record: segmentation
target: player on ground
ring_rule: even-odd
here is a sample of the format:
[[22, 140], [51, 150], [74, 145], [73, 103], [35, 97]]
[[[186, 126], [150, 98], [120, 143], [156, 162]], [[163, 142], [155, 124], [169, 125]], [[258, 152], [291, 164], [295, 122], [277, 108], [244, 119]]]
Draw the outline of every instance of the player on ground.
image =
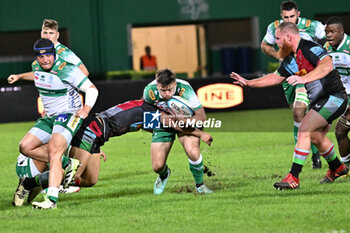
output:
[[[101, 153], [105, 156], [99, 148], [111, 137], [120, 136], [128, 132], [132, 132], [136, 131], [142, 127], [144, 113], [158, 110], [159, 108], [168, 111], [158, 103], [158, 108], [141, 100], [133, 100], [115, 106], [94, 116], [90, 116], [85, 119], [80, 128], [73, 138], [71, 144], [70, 156], [71, 156], [81, 161], [81, 165], [75, 175], [74, 181], [74, 185], [85, 187], [90, 187], [96, 184], [98, 180], [100, 165], [100, 155]], [[17, 169], [17, 175], [20, 177], [26, 177], [21, 184], [21, 192], [15, 193], [16, 201], [16, 206], [21, 206], [27, 195], [29, 204], [39, 192], [34, 188], [40, 186], [46, 189], [48, 182], [48, 171], [46, 171], [46, 163], [34, 160], [30, 158], [21, 157], [17, 165], [26, 158], [27, 161], [21, 165], [22, 170]], [[212, 139], [210, 135], [197, 129], [191, 132], [184, 132], [200, 138], [210, 146]], [[37, 169], [37, 164], [41, 165]]]
[[340, 76], [346, 90], [348, 97], [348, 107], [346, 111], [339, 119], [336, 126], [336, 136], [338, 143], [340, 156], [342, 161], [345, 165], [350, 166], [350, 142], [348, 137], [348, 133], [350, 129], [350, 111], [349, 107], [350, 103], [349, 99], [350, 95], [350, 37], [344, 32], [344, 28], [342, 19], [338, 17], [334, 16], [329, 18], [326, 22], [326, 29], [325, 29], [327, 41], [324, 46], [327, 51], [331, 56], [333, 61], [333, 66], [338, 72]]
[[[283, 22], [291, 22], [296, 24], [299, 30], [300, 36], [304, 39], [314, 41], [321, 40], [325, 38], [324, 26], [320, 22], [300, 17], [300, 12], [297, 5], [294, 1], [286, 1], [281, 3], [280, 10], [282, 19], [275, 21], [268, 26], [266, 34], [261, 44], [261, 48], [264, 53], [279, 60], [282, 60], [281, 56], [274, 47], [276, 43], [275, 32], [279, 24]], [[298, 129], [304, 116], [305, 116], [309, 102], [304, 85], [290, 85], [285, 80], [282, 84], [288, 104], [292, 107], [294, 123], [294, 138], [296, 143]], [[319, 153], [316, 147], [312, 144], [311, 148], [312, 152], [312, 168], [316, 169], [322, 166]]]
[[[159, 175], [154, 185], [154, 194], [158, 195], [163, 192], [171, 172], [166, 163], [168, 155], [175, 139], [176, 133], [189, 159], [189, 166], [196, 183], [195, 191], [204, 194], [209, 194], [213, 192], [203, 183], [203, 159], [200, 150], [200, 141], [198, 137], [187, 135], [173, 129], [165, 128], [153, 129], [151, 148], [152, 169]], [[144, 90], [144, 100], [150, 104], [155, 105], [160, 102], [169, 100], [173, 96], [180, 96], [189, 102], [195, 114], [191, 119], [202, 121], [205, 121], [206, 117], [205, 112], [195, 93], [189, 83], [183, 80], [177, 79], [175, 74], [169, 69], [158, 70], [156, 74], [156, 79], [147, 85]]]
[[[25, 135], [20, 144], [20, 151], [27, 156], [44, 162], [49, 158], [50, 169], [49, 186], [44, 202], [34, 202], [33, 207], [38, 208], [49, 209], [56, 208], [56, 203], [58, 199], [58, 188], [62, 179], [62, 163], [61, 158], [72, 138], [79, 128], [83, 120], [88, 114], [96, 101], [98, 95], [98, 91], [88, 78], [74, 65], [57, 56], [52, 41], [47, 39], [40, 39], [34, 45], [34, 50], [36, 58], [32, 65], [33, 72], [35, 76], [34, 83], [38, 90], [46, 112], [46, 116], [37, 120], [33, 128]], [[79, 95], [78, 90], [85, 92], [86, 96], [86, 103], [83, 107]], [[70, 172], [74, 173], [80, 163], [72, 164], [73, 169]], [[48, 144], [47, 147], [42, 147], [43, 144]]]
[[276, 42], [284, 56], [284, 58], [276, 72], [254, 80], [247, 80], [235, 73], [231, 73], [231, 78], [237, 80], [235, 83], [245, 86], [256, 87], [265, 87], [279, 84], [287, 78], [288, 83], [292, 85], [305, 84], [308, 96], [310, 100], [310, 109], [304, 118], [299, 129], [297, 143], [295, 147], [293, 163], [289, 174], [280, 182], [275, 183], [274, 187], [278, 189], [294, 189], [299, 187], [299, 175], [309, 152], [311, 142], [319, 148], [320, 153], [328, 163], [330, 169], [320, 183], [330, 183], [340, 176], [347, 174], [349, 170], [345, 165], [340, 162], [335, 153], [333, 143], [326, 136], [327, 133], [333, 120], [340, 116], [345, 111], [347, 104], [347, 96], [337, 71], [333, 69], [332, 60], [325, 50], [318, 44], [301, 38], [294, 23], [286, 22], [279, 25], [276, 31]]

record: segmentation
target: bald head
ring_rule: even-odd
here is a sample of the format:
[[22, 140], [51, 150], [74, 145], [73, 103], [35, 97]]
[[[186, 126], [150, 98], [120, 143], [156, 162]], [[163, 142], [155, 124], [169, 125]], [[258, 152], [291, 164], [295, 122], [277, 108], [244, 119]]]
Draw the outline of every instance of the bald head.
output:
[[282, 23], [276, 28], [279, 29], [281, 33], [290, 33], [295, 35], [299, 35], [299, 31], [296, 25], [296, 24], [289, 22], [284, 22]]

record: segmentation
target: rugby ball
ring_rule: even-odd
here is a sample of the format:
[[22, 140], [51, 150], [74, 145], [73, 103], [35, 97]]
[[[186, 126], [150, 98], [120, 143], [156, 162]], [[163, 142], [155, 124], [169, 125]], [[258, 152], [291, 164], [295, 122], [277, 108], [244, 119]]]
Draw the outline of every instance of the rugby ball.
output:
[[167, 101], [167, 105], [170, 111], [175, 115], [185, 117], [192, 117], [194, 114], [194, 112], [190, 106], [189, 102], [179, 96], [174, 96], [169, 100]]

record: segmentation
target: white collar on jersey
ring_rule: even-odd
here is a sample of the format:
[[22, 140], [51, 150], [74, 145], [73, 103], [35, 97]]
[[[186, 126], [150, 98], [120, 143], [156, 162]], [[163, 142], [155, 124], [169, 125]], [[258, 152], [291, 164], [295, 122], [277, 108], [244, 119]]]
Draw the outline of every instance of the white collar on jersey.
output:
[[344, 36], [342, 41], [338, 46], [336, 50], [338, 50], [342, 47], [345, 42], [347, 38], [347, 34], [345, 33], [344, 32]]

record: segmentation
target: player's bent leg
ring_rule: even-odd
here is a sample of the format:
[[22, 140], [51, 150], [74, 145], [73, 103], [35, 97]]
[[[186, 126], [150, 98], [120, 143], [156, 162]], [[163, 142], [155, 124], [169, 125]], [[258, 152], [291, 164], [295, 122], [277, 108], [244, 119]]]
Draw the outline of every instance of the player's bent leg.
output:
[[15, 192], [14, 193], [12, 204], [15, 206], [22, 206], [25, 199], [28, 195], [28, 199], [35, 186], [38, 186], [33, 178], [38, 175], [47, 169], [47, 167], [46, 163], [36, 161], [21, 154], [18, 157], [16, 167], [16, 172], [19, 179], [19, 182]]
[[[91, 153], [81, 148], [80, 148], [73, 146], [72, 147], [70, 151], [70, 155], [68, 155], [72, 158], [79, 160], [81, 164], [75, 174], [74, 179], [75, 181], [79, 180], [89, 164], [89, 162], [92, 157]], [[98, 167], [99, 169], [100, 162], [95, 160], [95, 162], [98, 162]], [[87, 184], [86, 184], [87, 186], [84, 187], [88, 187], [91, 185]], [[93, 167], [93, 163], [89, 165]], [[84, 177], [89, 177], [87, 176], [86, 176]], [[98, 177], [98, 172], [97, 175]], [[98, 171], [99, 173], [99, 170]]]
[[[95, 185], [98, 181], [99, 172], [100, 168], [100, 154], [92, 154], [83, 172], [80, 176], [80, 178], [79, 183], [81, 187], [91, 187]], [[76, 181], [77, 179], [77, 175], [75, 179]], [[78, 171], [80, 169], [79, 167]]]
[[44, 143], [40, 140], [40, 138], [35, 135], [31, 133], [27, 133], [21, 141], [19, 147], [20, 152], [28, 157], [32, 158], [36, 160], [44, 162], [48, 162], [48, 153], [46, 148], [40, 146]]
[[156, 180], [154, 185], [154, 189], [153, 193], [157, 195], [161, 194], [164, 190], [168, 180], [171, 173], [171, 171], [166, 164], [167, 157], [173, 144], [173, 141], [170, 141], [166, 142], [152, 142], [151, 145], [151, 155], [152, 167], [155, 172], [159, 174], [158, 178]]

